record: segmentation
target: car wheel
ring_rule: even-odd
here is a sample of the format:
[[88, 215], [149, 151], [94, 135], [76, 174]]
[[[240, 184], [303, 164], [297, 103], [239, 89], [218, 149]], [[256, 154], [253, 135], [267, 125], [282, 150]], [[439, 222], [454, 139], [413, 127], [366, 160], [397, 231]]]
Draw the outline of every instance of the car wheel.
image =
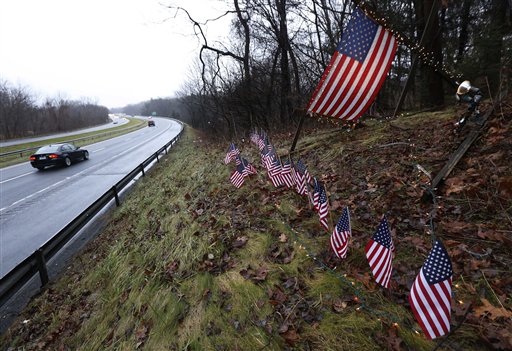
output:
[[40, 171], [42, 171], [46, 168], [44, 166], [40, 166], [36, 168]]
[[89, 159], [89, 155], [88, 151], [84, 151], [83, 156], [83, 160], [87, 160]]
[[71, 164], [71, 159], [69, 157], [65, 157], [64, 162], [66, 167], [69, 167]]

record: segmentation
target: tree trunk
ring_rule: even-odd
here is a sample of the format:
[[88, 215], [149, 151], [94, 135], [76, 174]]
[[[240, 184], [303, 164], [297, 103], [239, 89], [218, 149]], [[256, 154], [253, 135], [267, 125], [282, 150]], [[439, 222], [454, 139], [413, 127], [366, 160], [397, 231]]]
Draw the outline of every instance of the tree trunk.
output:
[[286, 0], [276, 0], [276, 6], [279, 18], [279, 34], [278, 38], [281, 55], [280, 66], [281, 70], [280, 74], [281, 80], [280, 109], [280, 118], [282, 123], [288, 122], [290, 118], [290, 111], [292, 110], [290, 97], [291, 93], [291, 78], [289, 66], [289, 57], [288, 48], [290, 47], [287, 29], [286, 6]]
[[458, 43], [458, 49], [456, 59], [457, 66], [463, 61], [464, 57], [463, 55], [467, 45], [468, 41], [468, 28], [470, 21], [470, 11], [473, 0], [465, 0], [462, 7], [460, 25], [460, 33]]
[[[437, 63], [441, 68], [443, 61], [438, 11], [439, 9], [439, 0], [417, 0], [415, 3], [417, 18], [418, 33], [424, 36], [423, 43], [426, 50], [432, 54], [428, 59], [433, 63]], [[443, 83], [442, 78], [431, 65], [425, 64], [421, 65], [423, 76], [423, 88], [427, 88], [423, 92], [424, 102], [427, 107], [439, 106], [444, 103]], [[432, 9], [432, 5], [434, 7], [428, 28], [425, 27]]]
[[500, 84], [500, 78], [501, 60], [503, 52], [503, 37], [506, 32], [506, 20], [505, 16], [508, 4], [502, 0], [493, 0], [490, 9], [490, 18], [492, 19], [486, 28], [482, 36], [482, 40], [480, 44], [480, 71], [487, 75], [489, 83], [489, 87], [492, 93], [496, 93], [498, 91]]

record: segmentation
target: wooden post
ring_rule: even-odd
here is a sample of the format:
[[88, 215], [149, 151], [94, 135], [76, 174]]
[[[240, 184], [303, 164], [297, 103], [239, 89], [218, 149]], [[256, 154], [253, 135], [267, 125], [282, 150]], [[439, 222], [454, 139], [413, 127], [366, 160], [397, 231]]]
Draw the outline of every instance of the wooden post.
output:
[[[393, 114], [393, 118], [395, 118], [401, 108], [410, 85], [411, 79], [414, 76], [418, 61], [418, 54], [414, 55], [410, 70], [404, 87], [402, 91], [395, 109]], [[438, 1], [434, 0], [432, 4], [431, 9], [424, 28], [422, 34], [419, 44], [422, 48], [424, 40], [426, 31], [427, 32], [430, 25], [435, 6]]]
[[291, 147], [289, 153], [292, 153], [294, 150], [296, 146], [299, 136], [301, 130], [306, 114], [304, 113], [301, 117], [294, 139]]
[[[508, 93], [504, 92], [499, 95], [497, 99], [492, 106], [491, 105], [482, 118], [482, 125], [477, 129], [472, 130], [466, 138], [460, 145], [457, 150], [453, 153], [448, 161], [445, 165], [434, 178], [431, 182], [430, 187], [435, 191], [438, 186], [446, 179], [475, 140], [479, 137], [481, 133], [485, 128], [485, 123], [492, 113], [497, 107], [503, 97]], [[427, 201], [431, 198], [432, 194], [428, 192], [425, 192], [422, 197], [422, 201]]]
[[400, 110], [402, 106], [408, 91], [410, 84], [411, 80], [412, 81], [411, 77], [415, 74], [416, 66], [417, 68], [418, 57], [416, 54], [413, 59], [409, 73], [407, 79], [396, 106], [392, 117], [395, 118]]
[[330, 200], [329, 198], [325, 184], [324, 185], [324, 189], [326, 196], [328, 208], [329, 214], [330, 224], [330, 228], [334, 228], [333, 225], [334, 225], [334, 221], [332, 215]]

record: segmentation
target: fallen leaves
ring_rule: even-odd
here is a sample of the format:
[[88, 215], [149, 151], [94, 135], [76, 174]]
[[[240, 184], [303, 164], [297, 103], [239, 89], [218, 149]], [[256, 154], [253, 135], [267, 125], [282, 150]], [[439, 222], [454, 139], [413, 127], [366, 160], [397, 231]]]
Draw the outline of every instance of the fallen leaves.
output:
[[376, 334], [375, 338], [380, 344], [382, 346], [388, 350], [393, 351], [402, 351], [402, 343], [403, 343], [402, 339], [398, 335], [396, 326], [391, 326], [387, 327], [385, 332], [380, 332]]
[[233, 243], [233, 248], [241, 248], [245, 246], [248, 240], [248, 237], [246, 236], [240, 236], [242, 237], [237, 237], [235, 241]]
[[476, 307], [474, 309], [474, 314], [480, 318], [485, 317], [495, 321], [500, 318], [505, 318], [512, 319], [512, 311], [506, 309], [502, 307], [496, 307], [490, 303], [486, 298], [481, 298], [482, 306]]
[[248, 280], [252, 280], [254, 282], [258, 282], [265, 281], [267, 277], [269, 271], [267, 268], [263, 267], [259, 267], [256, 269], [254, 269], [249, 266], [248, 268], [244, 269], [241, 270], [240, 273], [244, 279]]

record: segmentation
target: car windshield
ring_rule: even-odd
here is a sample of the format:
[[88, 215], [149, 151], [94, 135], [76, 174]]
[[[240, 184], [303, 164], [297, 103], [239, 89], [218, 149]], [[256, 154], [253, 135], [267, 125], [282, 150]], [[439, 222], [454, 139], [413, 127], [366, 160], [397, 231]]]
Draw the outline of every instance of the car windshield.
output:
[[59, 151], [59, 149], [60, 145], [50, 145], [42, 147], [36, 151], [37, 154], [50, 153]]

